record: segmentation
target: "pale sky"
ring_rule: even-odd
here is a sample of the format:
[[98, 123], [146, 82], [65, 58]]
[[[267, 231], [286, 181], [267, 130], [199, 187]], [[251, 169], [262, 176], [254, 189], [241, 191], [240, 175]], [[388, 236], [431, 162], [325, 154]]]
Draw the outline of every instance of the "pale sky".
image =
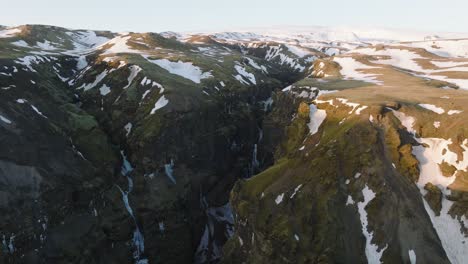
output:
[[265, 27], [279, 25], [354, 26], [412, 29], [430, 31], [468, 32], [468, 0], [462, 0], [281, 0], [164, 0], [112, 0], [0, 0], [0, 25], [45, 24], [80, 29], [102, 29], [116, 31], [152, 32], [171, 31], [183, 31], [224, 30], [249, 27]]

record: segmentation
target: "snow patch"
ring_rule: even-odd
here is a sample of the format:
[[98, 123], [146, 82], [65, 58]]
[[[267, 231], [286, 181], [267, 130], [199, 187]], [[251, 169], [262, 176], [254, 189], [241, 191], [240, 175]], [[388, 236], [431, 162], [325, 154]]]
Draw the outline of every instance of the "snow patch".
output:
[[239, 65], [235, 65], [234, 67], [239, 74], [241, 76], [244, 78], [245, 78], [252, 84], [256, 85], [256, 82], [255, 75], [251, 73], [247, 72], [245, 68]]
[[284, 197], [284, 193], [283, 193], [279, 195], [278, 195], [275, 200], [275, 202], [277, 205], [281, 203], [282, 202]]
[[452, 144], [452, 139], [430, 138], [414, 138], [420, 143], [425, 145], [413, 146], [413, 153], [420, 162], [420, 176], [417, 183], [423, 193], [425, 193], [424, 186], [429, 182], [437, 186], [443, 187], [443, 190], [455, 181], [456, 177], [455, 175], [448, 177], [443, 175], [438, 164], [445, 162], [453, 166], [459, 170], [466, 170], [468, 166], [468, 148], [462, 146], [465, 150], [462, 161], [458, 161], [458, 155], [450, 150], [448, 146]]
[[290, 199], [294, 198], [294, 197], [300, 189], [302, 186], [302, 184], [301, 184], [299, 185], [295, 188], [295, 189], [293, 193], [290, 197]]
[[31, 104], [30, 107], [31, 105], [31, 107], [36, 113], [45, 118], [47, 118], [47, 116], [45, 116], [41, 111], [40, 112], [38, 108]]
[[[349, 102], [348, 99], [340, 98], [336, 98], [337, 100], [343, 104], [344, 104], [352, 108], [352, 110], [348, 112], [348, 114], [352, 114], [356, 108], [360, 106], [360, 104], [356, 103]], [[367, 108], [367, 106], [359, 110], [359, 112], [358, 114], [356, 110], [356, 114], [360, 115], [360, 112], [366, 108]]]
[[448, 115], [459, 114], [463, 112], [462, 110], [449, 110], [447, 113]]
[[307, 124], [309, 128], [309, 132], [311, 136], [318, 132], [318, 130], [321, 124], [322, 124], [326, 117], [326, 111], [324, 110], [318, 109], [316, 105], [310, 103], [309, 107], [310, 111], [309, 116], [311, 121]]
[[109, 87], [105, 84], [103, 84], [103, 86], [99, 88], [100, 93], [103, 97], [104, 96], [110, 93], [111, 92], [110, 87]]
[[362, 70], [375, 69], [379, 67], [369, 66], [364, 64], [358, 61], [351, 57], [334, 57], [334, 61], [338, 63], [342, 68], [339, 73], [346, 79], [351, 79], [378, 84], [382, 84], [380, 81], [376, 80], [376, 74], [370, 74], [362, 73]]
[[132, 123], [128, 122], [130, 123], [127, 123], [124, 127], [124, 128], [126, 132], [126, 137], [128, 137], [131, 132], [133, 126]]
[[289, 51], [299, 57], [302, 58], [311, 54], [311, 52], [301, 47], [293, 45], [286, 45]]
[[411, 264], [416, 264], [416, 254], [414, 250], [409, 250], [408, 253], [410, 261]]
[[159, 109], [167, 105], [169, 101], [168, 102], [168, 98], [167, 100], [164, 95], [162, 95], [155, 104], [154, 108], [152, 109], [150, 113], [151, 115], [153, 114]]
[[397, 119], [399, 119], [400, 123], [406, 128], [408, 132], [412, 133], [414, 136], [416, 133], [416, 132], [413, 128], [414, 122], [415, 124], [415, 118], [410, 116], [408, 116], [404, 113], [399, 111], [393, 110], [395, 109], [387, 108], [391, 110]]
[[0, 121], [4, 122], [5, 123], [10, 124], [13, 122], [11, 121], [5, 117], [1, 115], [0, 116]]
[[46, 40], [43, 41], [45, 42], [36, 42], [36, 46], [41, 49], [44, 50], [50, 51], [53, 50], [57, 50], [57, 46], [56, 48], [50, 41]]
[[107, 76], [108, 72], [108, 70], [105, 70], [98, 75], [97, 75], [95, 80], [94, 81], [94, 82], [86, 84], [83, 84], [79, 87], [76, 89], [84, 89], [82, 90], [87, 91], [93, 88], [98, 84]]
[[360, 115], [361, 111], [366, 110], [364, 109], [368, 108], [368, 106], [362, 106], [358, 108], [357, 108], [355, 113], [358, 115]]
[[434, 112], [438, 114], [442, 114], [446, 111], [443, 108], [435, 106], [436, 105], [428, 104], [420, 104], [418, 105], [426, 109]]
[[112, 45], [111, 47], [105, 50], [102, 54], [103, 55], [115, 54], [122, 53], [137, 53], [139, 52], [131, 48], [127, 45], [127, 41], [132, 37], [130, 36], [122, 36], [122, 35], [114, 38], [109, 41], [102, 44], [97, 48], [103, 49], [105, 45], [106, 46], [108, 45]]
[[0, 38], [8, 38], [16, 36], [17, 34], [21, 32], [22, 31], [18, 28], [7, 28], [9, 29], [1, 30], [0, 33]]
[[12, 44], [19, 47], [27, 48], [31, 48], [31, 46], [29, 46], [29, 44], [23, 40], [17, 40], [19, 41], [11, 42], [11, 44]]
[[365, 252], [368, 262], [368, 263], [372, 264], [377, 263], [381, 263], [380, 259], [381, 259], [383, 253], [387, 247], [387, 246], [380, 250], [379, 250], [377, 245], [372, 244], [373, 232], [368, 232], [368, 215], [365, 208], [369, 203], [372, 200], [376, 197], [376, 195], [366, 184], [362, 192], [365, 201], [358, 202], [358, 210], [360, 217], [362, 228], [362, 232], [366, 239], [366, 245]]
[[168, 71], [169, 73], [177, 75], [190, 80], [196, 83], [201, 83], [201, 80], [207, 78], [212, 77], [211, 72], [203, 72], [198, 66], [194, 66], [192, 62], [185, 62], [181, 61], [173, 62], [166, 59], [159, 59], [153, 60], [146, 58], [149, 62], [151, 62]]
[[130, 69], [130, 74], [127, 80], [128, 82], [128, 84], [122, 89], [126, 89], [130, 86], [134, 79], [142, 69], [138, 66], [136, 65], [132, 65], [128, 68]]

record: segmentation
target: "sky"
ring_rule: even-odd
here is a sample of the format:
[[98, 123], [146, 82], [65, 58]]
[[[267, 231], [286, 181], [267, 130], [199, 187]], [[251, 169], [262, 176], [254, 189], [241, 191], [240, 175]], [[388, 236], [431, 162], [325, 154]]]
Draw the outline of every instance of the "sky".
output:
[[141, 32], [231, 30], [252, 27], [269, 27], [282, 25], [297, 26], [315, 25], [320, 26], [356, 26], [410, 29], [429, 31], [460, 32], [468, 32], [468, 1], [464, 0], [303, 0], [186, 0], [112, 0], [81, 0], [77, 1], [57, 0], [0, 0], [0, 25], [12, 26], [26, 24], [46, 24], [78, 29], [87, 29]]

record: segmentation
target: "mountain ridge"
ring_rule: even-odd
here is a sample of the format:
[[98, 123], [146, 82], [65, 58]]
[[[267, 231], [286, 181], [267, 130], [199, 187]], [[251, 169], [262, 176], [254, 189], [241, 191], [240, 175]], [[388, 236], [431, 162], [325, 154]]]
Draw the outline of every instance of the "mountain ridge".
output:
[[30, 25], [0, 30], [0, 198], [0, 239], [0, 263], [228, 263], [412, 263], [416, 262], [462, 263], [467, 253], [468, 204], [466, 199], [468, 176], [468, 42], [464, 39], [435, 39], [413, 42], [350, 42], [292, 36], [237, 35], [150, 33], [114, 33], [107, 31], [73, 30], [57, 27]]

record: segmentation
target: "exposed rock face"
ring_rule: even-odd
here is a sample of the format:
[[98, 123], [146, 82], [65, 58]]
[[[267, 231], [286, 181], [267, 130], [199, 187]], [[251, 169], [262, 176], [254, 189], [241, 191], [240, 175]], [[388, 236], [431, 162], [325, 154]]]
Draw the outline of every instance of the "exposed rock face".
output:
[[[305, 67], [305, 60], [299, 59], [289, 66], [280, 61], [269, 62], [242, 54], [238, 48], [212, 41], [201, 47], [164, 38], [156, 34], [133, 34], [123, 37], [106, 32], [72, 31], [54, 27], [27, 26], [20, 29], [22, 34], [2, 40], [6, 76], [0, 78], [2, 90], [0, 113], [3, 119], [1, 123], [0, 178], [1, 209], [6, 213], [0, 216], [0, 232], [5, 242], [0, 259], [7, 262], [47, 263], [58, 262], [121, 263], [129, 262], [146, 263], [209, 263], [219, 261], [222, 255], [222, 246], [233, 233], [234, 218], [229, 201], [229, 193], [237, 179], [251, 177], [272, 161], [272, 153], [258, 147], [262, 137], [262, 123], [273, 90], [286, 86], [303, 75], [297, 68]], [[158, 58], [173, 53], [185, 54], [183, 61], [168, 62]], [[218, 53], [214, 58], [192, 50], [197, 49]], [[35, 55], [45, 44], [49, 53]], [[163, 55], [152, 50], [167, 49]], [[19, 48], [18, 54], [11, 53]]]
[[[355, 53], [337, 54], [350, 48], [369, 45], [365, 43], [347, 43], [342, 46], [321, 41], [303, 46], [266, 40], [232, 39], [223, 35], [182, 37], [176, 34], [133, 33], [119, 34], [108, 32], [77, 31], [45, 26], [22, 26], [19, 33], [0, 39], [0, 263], [394, 263], [442, 263], [461, 263], [468, 252], [466, 237], [468, 141], [466, 137], [468, 93], [440, 88], [446, 86], [459, 88], [459, 79], [442, 80], [430, 74], [446, 74], [436, 65], [452, 63], [416, 47], [371, 46], [354, 49]], [[403, 70], [402, 60], [392, 59], [399, 52], [422, 56], [412, 61], [422, 64], [417, 75], [415, 69]]]
[[[296, 148], [279, 157], [273, 166], [248, 181], [236, 183], [231, 198], [236, 214], [235, 236], [225, 247], [226, 254], [223, 259], [223, 263], [343, 263], [367, 262], [366, 255], [361, 253], [369, 250], [369, 244], [375, 245], [375, 251], [383, 262], [409, 262], [408, 250], [413, 249], [427, 253], [419, 258], [427, 262], [450, 263], [428, 218], [418, 216], [426, 214], [418, 192], [411, 182], [394, 167], [384, 140], [385, 136], [383, 126], [369, 125], [369, 121], [362, 118], [355, 118], [340, 126], [331, 115], [324, 125], [321, 139], [318, 137], [305, 139], [305, 149]], [[375, 197], [366, 203], [365, 189], [375, 193]], [[363, 233], [363, 216], [367, 224], [364, 229], [371, 234], [371, 242]], [[360, 208], [364, 209], [368, 216], [364, 217]], [[289, 133], [288, 138], [298, 135]], [[294, 121], [305, 123], [305, 119]], [[361, 153], [354, 156], [350, 153]]]

